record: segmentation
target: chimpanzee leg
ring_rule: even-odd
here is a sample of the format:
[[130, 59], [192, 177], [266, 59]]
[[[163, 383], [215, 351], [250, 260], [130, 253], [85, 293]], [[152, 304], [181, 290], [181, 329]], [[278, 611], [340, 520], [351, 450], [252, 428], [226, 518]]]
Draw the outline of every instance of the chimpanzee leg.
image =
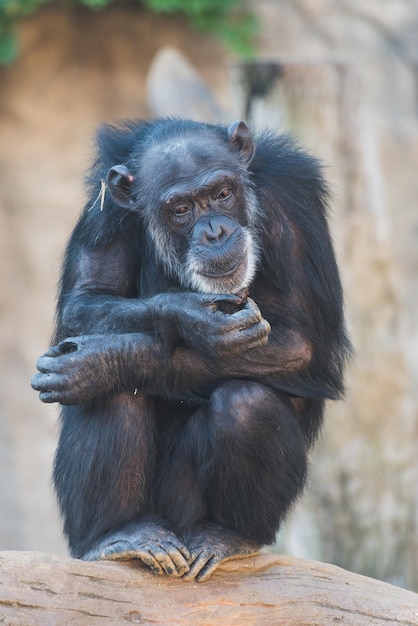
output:
[[155, 429], [152, 400], [146, 396], [123, 393], [115, 396], [96, 407], [68, 406], [62, 408], [62, 429], [55, 460], [54, 480], [58, 498], [64, 518], [64, 530], [67, 535], [72, 556], [80, 557], [99, 538], [111, 530], [131, 520], [148, 509], [148, 498], [147, 489], [154, 469]]
[[305, 437], [289, 403], [282, 399], [270, 389], [254, 382], [234, 381], [220, 387], [212, 396], [209, 408], [212, 430], [212, 465], [211, 478], [207, 490], [209, 518], [222, 526], [236, 530], [244, 536], [261, 544], [273, 543], [277, 531], [289, 508], [302, 491], [307, 476], [307, 447]]
[[251, 553], [263, 545], [273, 542], [280, 523], [291, 505], [300, 493], [306, 480], [307, 463], [306, 456], [306, 441], [289, 404], [271, 390], [255, 382], [233, 381], [220, 386], [213, 394], [207, 405], [191, 416], [178, 432], [165, 465], [164, 486], [160, 507], [165, 516], [170, 517], [179, 530], [185, 532], [186, 541], [194, 559], [186, 579], [205, 580], [221, 561], [234, 555]]
[[181, 574], [188, 570], [187, 559], [190, 555], [176, 536], [163, 528], [157, 520], [149, 517], [151, 508], [150, 495], [154, 477], [156, 457], [156, 423], [153, 398], [141, 394], [119, 393], [98, 407], [67, 406], [62, 409], [62, 430], [55, 460], [54, 479], [59, 502], [64, 519], [64, 528], [73, 556], [90, 560], [101, 558], [127, 558], [132, 552], [156, 571]]

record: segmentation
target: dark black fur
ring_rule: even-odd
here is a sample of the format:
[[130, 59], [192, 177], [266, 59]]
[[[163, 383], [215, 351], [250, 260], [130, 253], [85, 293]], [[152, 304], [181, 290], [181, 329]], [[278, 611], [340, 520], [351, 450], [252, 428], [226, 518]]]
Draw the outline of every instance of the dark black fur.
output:
[[[289, 507], [301, 493], [306, 477], [308, 451], [320, 428], [325, 400], [343, 396], [343, 369], [350, 347], [344, 330], [342, 292], [326, 219], [328, 194], [319, 163], [298, 148], [290, 139], [265, 132], [255, 139], [255, 156], [251, 155], [244, 125], [240, 126], [235, 144], [227, 128], [177, 120], [159, 120], [151, 122], [129, 122], [116, 127], [105, 126], [98, 135], [97, 159], [88, 178], [90, 197], [67, 247], [57, 311], [55, 345], [40, 360], [33, 384], [45, 402], [62, 402], [62, 428], [56, 459], [54, 478], [71, 552], [77, 558], [140, 558], [154, 570], [204, 580], [221, 559], [271, 543]], [[186, 290], [155, 249], [149, 234], [150, 222], [162, 223], [156, 201], [164, 180], [169, 188], [177, 184], [177, 164], [169, 161], [178, 143], [193, 138], [193, 177], [197, 178], [209, 168], [231, 169], [239, 180], [233, 217], [252, 232], [261, 252], [258, 268], [249, 288], [251, 301], [229, 295], [238, 313], [221, 313], [220, 299]], [[244, 193], [254, 190], [257, 201], [257, 215], [250, 226]], [[153, 174], [151, 149], [156, 146], [174, 146], [161, 154], [160, 165]], [[101, 208], [100, 187], [113, 170], [114, 195], [107, 191]], [[167, 232], [179, 257], [190, 244], [184, 236], [176, 238]], [[219, 343], [233, 336], [244, 337], [234, 349]], [[225, 326], [252, 317], [237, 333]], [[127, 206], [118, 206], [114, 199], [120, 191], [123, 203], [129, 187]]]

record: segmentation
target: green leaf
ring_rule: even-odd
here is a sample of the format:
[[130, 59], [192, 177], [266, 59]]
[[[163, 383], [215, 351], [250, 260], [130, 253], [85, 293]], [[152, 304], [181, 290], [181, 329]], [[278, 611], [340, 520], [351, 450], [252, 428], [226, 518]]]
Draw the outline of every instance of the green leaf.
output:
[[8, 32], [0, 33], [0, 63], [6, 65], [11, 64], [17, 58], [18, 54], [18, 45], [16, 37], [14, 33]]
[[109, 4], [110, 0], [81, 0], [81, 3], [91, 8], [96, 9], [104, 7]]

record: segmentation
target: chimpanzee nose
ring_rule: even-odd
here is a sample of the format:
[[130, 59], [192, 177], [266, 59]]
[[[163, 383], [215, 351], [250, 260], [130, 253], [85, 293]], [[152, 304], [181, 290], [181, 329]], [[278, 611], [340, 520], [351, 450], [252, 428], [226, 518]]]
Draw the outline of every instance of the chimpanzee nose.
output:
[[228, 240], [236, 229], [238, 223], [226, 216], [220, 215], [213, 215], [202, 220], [200, 224], [196, 224], [195, 236], [199, 239], [201, 244], [206, 244], [221, 243]]
[[220, 239], [225, 232], [222, 223], [219, 222], [219, 220], [209, 220], [208, 226], [205, 232], [206, 237], [208, 241], [215, 241]]

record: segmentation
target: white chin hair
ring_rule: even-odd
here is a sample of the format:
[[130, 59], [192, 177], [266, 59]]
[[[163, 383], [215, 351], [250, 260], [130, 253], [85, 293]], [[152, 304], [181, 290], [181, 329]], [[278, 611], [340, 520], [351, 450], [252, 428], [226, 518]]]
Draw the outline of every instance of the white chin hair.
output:
[[187, 275], [189, 286], [195, 291], [202, 293], [216, 294], [235, 293], [250, 285], [256, 273], [258, 262], [258, 246], [249, 232], [245, 229], [247, 257], [242, 263], [246, 263], [245, 274], [241, 264], [236, 273], [229, 276], [220, 276], [217, 278], [211, 278], [199, 273], [198, 269], [192, 261], [188, 266], [188, 270]]

